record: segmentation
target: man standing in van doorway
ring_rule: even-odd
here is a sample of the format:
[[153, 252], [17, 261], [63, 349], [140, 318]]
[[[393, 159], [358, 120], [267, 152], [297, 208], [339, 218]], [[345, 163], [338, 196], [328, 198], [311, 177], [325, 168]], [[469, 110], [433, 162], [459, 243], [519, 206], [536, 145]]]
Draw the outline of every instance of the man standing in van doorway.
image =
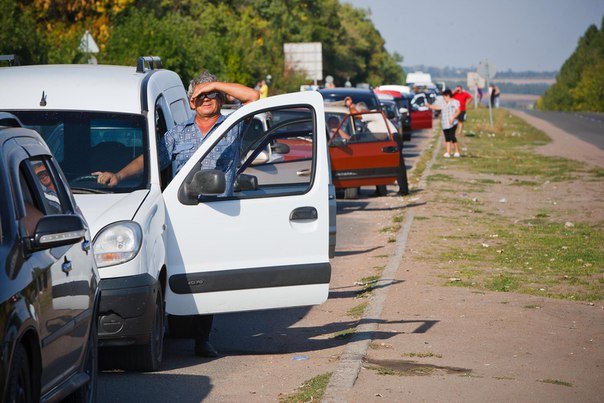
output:
[[[227, 118], [221, 114], [221, 109], [226, 100], [230, 102], [237, 100], [244, 105], [259, 99], [258, 91], [240, 84], [221, 82], [211, 73], [205, 71], [190, 82], [188, 90], [189, 103], [195, 114], [186, 123], [175, 126], [166, 133], [163, 141], [158, 144], [161, 170], [171, 165], [173, 177], [178, 172], [212, 132]], [[227, 133], [201, 162], [202, 169], [220, 169], [225, 173], [226, 181], [225, 196], [232, 195], [237, 166], [239, 162], [240, 141], [244, 130], [244, 123], [240, 122]], [[213, 315], [193, 315], [191, 325], [195, 334], [195, 354], [204, 357], [215, 357], [219, 354], [210, 343], [209, 338], [213, 322]], [[144, 168], [144, 158], [142, 154], [116, 173], [108, 172], [95, 172], [91, 174], [97, 176], [97, 182], [113, 187], [126, 178], [142, 173]]]
[[457, 85], [453, 93], [453, 98], [459, 102], [460, 106], [460, 113], [458, 118], [457, 133], [456, 132], [457, 137], [461, 137], [463, 128], [463, 125], [466, 120], [466, 113], [467, 105], [471, 102], [473, 98], [471, 94], [465, 91], [461, 85]]

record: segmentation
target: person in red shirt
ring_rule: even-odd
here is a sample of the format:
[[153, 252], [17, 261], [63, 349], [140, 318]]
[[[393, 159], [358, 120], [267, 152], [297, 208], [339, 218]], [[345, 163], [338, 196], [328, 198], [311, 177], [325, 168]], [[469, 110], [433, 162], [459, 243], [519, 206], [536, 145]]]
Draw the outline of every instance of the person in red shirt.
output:
[[453, 93], [453, 98], [459, 102], [460, 106], [460, 110], [461, 112], [458, 118], [458, 124], [456, 136], [460, 137], [462, 133], [463, 124], [466, 119], [466, 108], [468, 103], [473, 99], [472, 95], [465, 91], [461, 85], [457, 85]]

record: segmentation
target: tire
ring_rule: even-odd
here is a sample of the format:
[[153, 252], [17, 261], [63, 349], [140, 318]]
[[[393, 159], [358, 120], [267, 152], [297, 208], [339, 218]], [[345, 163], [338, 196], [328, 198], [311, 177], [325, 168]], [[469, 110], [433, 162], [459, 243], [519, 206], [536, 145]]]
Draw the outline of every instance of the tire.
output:
[[128, 348], [128, 351], [125, 365], [126, 369], [143, 372], [150, 372], [157, 371], [160, 367], [162, 361], [164, 330], [164, 304], [161, 290], [158, 290], [155, 307], [154, 318], [148, 343], [143, 345], [138, 345]]
[[90, 380], [64, 400], [64, 402], [77, 403], [92, 403], [96, 402], [98, 379], [99, 362], [97, 316], [95, 312], [92, 319], [93, 322], [91, 326], [89, 338], [87, 346], [87, 351], [84, 363], [84, 370], [88, 375]]
[[353, 188], [346, 188], [344, 191], [344, 198], [347, 199], [357, 199], [358, 197], [359, 188], [355, 188], [357, 187]]
[[388, 191], [387, 190], [387, 186], [385, 185], [377, 185], [376, 188], [376, 193], [375, 191], [376, 196], [386, 196]]
[[30, 365], [27, 352], [22, 344], [18, 344], [15, 349], [13, 356], [13, 361], [10, 370], [8, 382], [8, 401], [13, 402], [24, 402], [26, 403], [34, 401], [32, 386], [34, 383], [32, 379], [32, 374], [30, 369]]

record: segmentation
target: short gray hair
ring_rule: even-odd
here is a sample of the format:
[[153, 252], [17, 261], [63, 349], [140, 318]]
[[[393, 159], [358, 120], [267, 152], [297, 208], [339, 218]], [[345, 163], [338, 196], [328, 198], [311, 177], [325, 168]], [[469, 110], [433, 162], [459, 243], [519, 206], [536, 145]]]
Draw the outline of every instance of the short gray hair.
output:
[[[198, 84], [210, 82], [214, 82], [218, 81], [217, 77], [213, 74], [206, 70], [190, 81], [187, 93], [188, 98], [190, 99], [194, 91], [195, 86]], [[222, 92], [219, 92], [219, 97], [224, 104], [227, 95]]]

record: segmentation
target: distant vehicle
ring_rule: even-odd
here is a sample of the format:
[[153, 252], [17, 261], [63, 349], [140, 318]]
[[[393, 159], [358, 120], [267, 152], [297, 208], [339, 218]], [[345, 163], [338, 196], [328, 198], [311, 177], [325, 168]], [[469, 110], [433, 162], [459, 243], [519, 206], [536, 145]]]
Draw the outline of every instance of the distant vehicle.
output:
[[427, 102], [425, 94], [402, 93], [398, 91], [389, 89], [390, 88], [402, 87], [400, 86], [381, 86], [374, 90], [377, 94], [388, 94], [392, 96], [399, 106], [409, 110], [408, 120], [404, 125], [404, 140], [409, 141], [412, 135], [412, 131], [432, 128], [432, 111], [423, 105]]
[[410, 134], [410, 124], [409, 111], [405, 108], [399, 108], [393, 96], [386, 94], [377, 94], [383, 111], [385, 112], [387, 117], [395, 126], [399, 134], [404, 136], [404, 141], [409, 141], [411, 137]]
[[346, 97], [350, 97], [355, 104], [364, 103], [368, 110], [381, 110], [381, 106], [377, 97], [372, 90], [364, 88], [343, 88], [324, 89], [317, 90], [323, 97], [324, 101], [326, 104], [343, 101]]
[[385, 116], [383, 111], [371, 111], [354, 114], [349, 114], [346, 107], [325, 105], [325, 116], [330, 138], [328, 143], [331, 162], [332, 178], [336, 189], [344, 190], [344, 197], [348, 199], [357, 199], [360, 186], [376, 186], [378, 195], [385, 195], [387, 191], [387, 185], [395, 183], [399, 177], [400, 159], [396, 137], [396, 128]]
[[58, 401], [68, 397], [77, 402], [95, 402], [98, 375], [97, 318], [100, 292], [99, 283], [100, 279], [91, 248], [91, 235], [87, 224], [75, 202], [65, 178], [55, 158], [39, 134], [32, 130], [23, 128], [17, 118], [7, 113], [0, 113], [0, 215], [2, 238], [0, 257], [2, 263], [0, 301], [0, 401], [8, 402]]
[[424, 73], [420, 71], [416, 72], [408, 73], [406, 77], [406, 85], [410, 87], [418, 86], [434, 86], [430, 73]]

